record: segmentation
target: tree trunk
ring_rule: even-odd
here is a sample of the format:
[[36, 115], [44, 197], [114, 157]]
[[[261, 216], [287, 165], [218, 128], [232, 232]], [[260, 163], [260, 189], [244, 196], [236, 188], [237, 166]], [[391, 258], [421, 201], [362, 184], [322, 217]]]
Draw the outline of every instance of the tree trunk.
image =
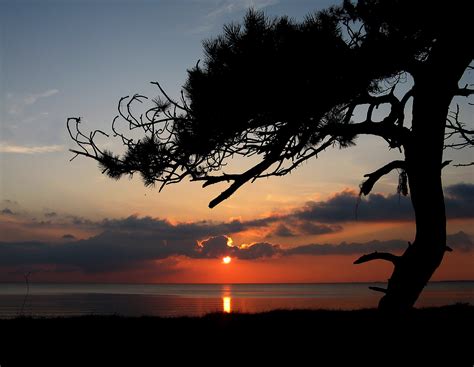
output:
[[426, 284], [442, 261], [446, 248], [446, 218], [441, 176], [444, 141], [444, 132], [449, 106], [458, 88], [458, 81], [469, 64], [470, 58], [447, 58], [443, 50], [433, 50], [433, 56], [420, 73], [414, 75], [415, 85], [413, 100], [412, 135], [410, 140], [404, 146], [407, 175], [416, 222], [416, 233], [415, 240], [395, 263], [394, 271], [389, 281], [386, 293], [379, 303], [379, 309], [391, 312], [402, 312], [412, 308]]
[[[431, 126], [422, 133], [418, 134], [413, 124], [413, 140], [405, 146], [406, 168], [411, 198], [415, 214], [416, 224], [416, 234], [414, 242], [410, 245], [396, 263], [392, 276], [389, 281], [386, 295], [380, 301], [379, 308], [392, 311], [403, 311], [412, 307], [418, 298], [421, 292], [441, 262], [446, 248], [446, 219], [441, 176], [444, 124], [448, 108], [444, 102], [442, 111], [439, 107], [423, 114], [426, 117], [431, 114], [429, 121], [437, 121], [436, 126]], [[415, 112], [418, 107], [423, 110], [430, 109], [433, 100], [420, 94], [415, 96], [413, 120], [417, 117]], [[427, 104], [422, 108], [421, 104]]]

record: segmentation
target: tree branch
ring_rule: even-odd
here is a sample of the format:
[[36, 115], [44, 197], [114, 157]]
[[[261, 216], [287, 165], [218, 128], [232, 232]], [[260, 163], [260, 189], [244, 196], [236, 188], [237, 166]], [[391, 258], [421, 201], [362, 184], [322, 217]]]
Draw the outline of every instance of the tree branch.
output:
[[405, 161], [397, 160], [391, 162], [377, 170], [371, 173], [363, 175], [369, 178], [360, 185], [360, 195], [368, 195], [371, 191], [373, 187], [378, 180], [385, 175], [389, 173], [394, 169], [405, 169], [406, 166]]
[[387, 140], [397, 140], [403, 144], [411, 134], [410, 130], [404, 127], [392, 124], [380, 122], [381, 123], [363, 122], [362, 123], [344, 124], [331, 124], [322, 128], [322, 133], [326, 135], [331, 135], [337, 137], [354, 137], [358, 135], [372, 135], [379, 136]]
[[395, 265], [399, 260], [400, 256], [395, 255], [390, 253], [382, 252], [376, 252], [378, 251], [368, 254], [362, 256], [356, 260], [355, 260], [353, 264], [360, 264], [371, 261], [376, 260], [383, 260], [391, 262]]
[[390, 113], [386, 116], [382, 122], [386, 124], [392, 123], [399, 126], [403, 126], [405, 118], [404, 110], [408, 101], [414, 94], [414, 88], [412, 88], [400, 99], [397, 98], [394, 93], [397, 82], [396, 82], [391, 89], [389, 93], [377, 96], [369, 95], [361, 96], [353, 101], [351, 114], [356, 106], [365, 104], [369, 104], [365, 123], [366, 122], [375, 123], [372, 119], [372, 112], [382, 104], [388, 104], [392, 107]]
[[457, 93], [456, 91], [455, 95], [460, 96], [467, 97], [471, 95], [474, 95], [474, 89], [468, 88], [468, 86], [466, 83], [465, 87], [461, 88], [458, 88]]
[[[470, 148], [474, 147], [474, 130], [468, 129], [466, 128], [466, 124], [460, 121], [459, 114], [460, 116], [460, 108], [457, 103], [455, 110], [450, 112], [447, 118], [446, 130], [445, 137], [445, 141], [450, 143], [445, 143], [444, 148], [450, 148], [458, 150], [465, 148]], [[470, 166], [474, 165], [474, 162], [466, 162], [468, 163], [455, 164], [454, 167], [463, 167]], [[454, 138], [457, 138], [457, 140], [453, 141]]]
[[[360, 134], [366, 134], [382, 136], [386, 139], [394, 139], [398, 141], [405, 141], [410, 133], [410, 131], [404, 127], [391, 124], [362, 122], [364, 123], [346, 124], [329, 124], [323, 127], [318, 135], [319, 142], [329, 137], [329, 139], [319, 147], [312, 150], [311, 153], [303, 154], [300, 159], [296, 159], [290, 167], [278, 169], [268, 174], [262, 174], [275, 163], [280, 162], [280, 166], [285, 158], [285, 154], [282, 155], [284, 144], [277, 144], [278, 148], [271, 151], [263, 161], [243, 173], [237, 174], [223, 174], [220, 176], [193, 176], [192, 181], [204, 181], [203, 188], [221, 182], [233, 182], [227, 189], [209, 203], [209, 207], [212, 208], [228, 198], [248, 181], [263, 177], [284, 175], [288, 173], [297, 166], [311, 157], [315, 156], [338, 140], [350, 138]], [[396, 168], [403, 168], [404, 161], [395, 161], [385, 167], [386, 173], [383, 173], [384, 169], [379, 170], [380, 177], [376, 178], [376, 173], [369, 181], [373, 181], [372, 186], [382, 175], [387, 173]], [[281, 135], [279, 140], [284, 141], [289, 139], [281, 139]]]
[[270, 167], [276, 160], [268, 157], [260, 163], [243, 173], [234, 178], [234, 183], [230, 186], [218, 196], [209, 203], [209, 208], [212, 208], [228, 198], [243, 185], [250, 180], [255, 176], [257, 176]]
[[387, 289], [375, 286], [369, 286], [368, 288], [371, 290], [378, 292], [384, 293], [385, 294], [387, 293]]
[[[204, 181], [203, 188], [217, 183], [235, 181], [230, 187], [209, 203], [209, 207], [212, 208], [228, 198], [240, 187], [247, 182], [251, 180], [253, 181], [259, 178], [284, 175], [290, 172], [303, 162], [315, 156], [333, 144], [335, 139], [332, 138], [327, 141], [317, 148], [312, 148], [308, 154], [304, 154], [298, 159], [294, 160], [292, 164], [288, 167], [279, 169], [285, 158], [280, 152], [276, 153], [272, 153], [259, 164], [240, 174], [226, 174], [224, 173], [220, 176], [214, 176], [194, 177], [191, 181]], [[272, 172], [267, 174], [261, 174], [276, 162], [280, 162], [278, 167]]]
[[451, 163], [452, 163], [452, 160], [448, 160], [444, 161], [441, 165], [441, 169], [445, 168], [447, 166]]

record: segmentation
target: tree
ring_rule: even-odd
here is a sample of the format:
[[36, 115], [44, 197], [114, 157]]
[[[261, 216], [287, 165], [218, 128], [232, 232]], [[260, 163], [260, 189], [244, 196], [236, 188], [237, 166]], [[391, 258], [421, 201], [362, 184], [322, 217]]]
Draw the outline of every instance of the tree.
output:
[[[474, 58], [468, 5], [460, 0], [453, 0], [448, 6], [431, 2], [429, 7], [407, 0], [361, 0], [355, 5], [346, 0], [343, 5], [308, 16], [304, 22], [297, 23], [285, 17], [268, 19], [261, 12], [249, 11], [242, 25], [226, 25], [222, 36], [204, 43], [205, 61], [190, 70], [179, 100], [173, 100], [157, 82], [161, 95], [146, 112], [137, 116], [132, 111], [132, 104], [148, 99], [140, 94], [123, 98], [119, 103], [119, 114], [112, 124], [113, 135], [121, 139], [127, 151], [121, 156], [101, 149], [94, 140], [98, 130], [86, 136], [80, 129], [80, 119], [68, 118], [68, 128], [71, 136], [81, 149], [71, 150], [76, 154], [95, 159], [106, 174], [113, 178], [140, 173], [146, 185], [161, 183], [161, 187], [188, 179], [203, 182], [203, 187], [221, 182], [230, 182], [229, 187], [208, 204], [211, 208], [228, 198], [245, 183], [264, 177], [286, 175], [303, 163], [331, 147], [350, 147], [358, 135], [374, 135], [386, 140], [390, 149], [397, 148], [405, 156], [367, 175], [360, 188], [361, 195], [368, 195], [379, 178], [397, 168], [400, 172], [399, 192], [406, 195], [409, 190], [416, 218], [416, 238], [401, 256], [387, 253], [374, 253], [362, 256], [355, 263], [383, 260], [393, 263], [394, 270], [386, 289], [375, 289], [385, 293], [378, 307], [391, 311], [401, 311], [411, 308], [442, 259], [446, 249], [446, 219], [441, 177], [443, 149], [447, 146], [456, 147], [473, 145], [473, 133], [459, 119], [459, 110], [448, 116], [449, 108], [455, 96], [469, 97], [474, 91], [467, 86], [460, 88], [458, 82]], [[257, 156], [260, 161], [243, 173], [222, 173], [225, 162], [237, 156], [246, 157]], [[116, 126], [119, 119], [126, 121], [131, 129], [142, 129], [146, 136], [138, 140], [124, 135]], [[353, 122], [355, 108], [366, 107], [366, 120]], [[389, 112], [379, 121], [375, 121], [374, 112], [382, 104]], [[401, 82], [408, 74], [414, 80], [410, 88]], [[411, 123], [406, 117], [411, 102]], [[445, 145], [445, 134], [452, 139]], [[453, 142], [454, 135], [463, 140]]]

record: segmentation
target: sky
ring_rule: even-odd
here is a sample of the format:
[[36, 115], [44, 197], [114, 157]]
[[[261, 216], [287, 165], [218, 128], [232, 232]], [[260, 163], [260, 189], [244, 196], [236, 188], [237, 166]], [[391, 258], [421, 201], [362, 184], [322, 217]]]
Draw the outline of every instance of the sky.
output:
[[[34, 272], [33, 280], [83, 282], [204, 282], [208, 283], [245, 282], [333, 282], [386, 280], [391, 273], [390, 264], [376, 263], [356, 266], [351, 263], [363, 253], [379, 250], [403, 251], [414, 236], [413, 215], [409, 199], [396, 195], [397, 173], [386, 175], [375, 188], [374, 194], [359, 202], [357, 192], [364, 175], [401, 156], [398, 152], [388, 149], [386, 142], [376, 138], [360, 137], [356, 148], [328, 151], [286, 177], [261, 180], [244, 186], [232, 197], [211, 210], [207, 204], [225, 188], [225, 184], [203, 189], [196, 183], [185, 182], [167, 187], [161, 194], [156, 189], [144, 187], [138, 178], [114, 181], [102, 176], [94, 161], [78, 158], [71, 162], [73, 145], [66, 130], [66, 118], [80, 116], [86, 128], [109, 131], [120, 97], [139, 93], [152, 97], [159, 93], [150, 82], [157, 81], [173, 96], [177, 96], [186, 78], [186, 71], [203, 58], [202, 41], [217, 36], [225, 23], [241, 21], [250, 6], [271, 16], [286, 15], [300, 21], [309, 13], [332, 5], [334, 1], [276, 0], [192, 0], [165, 1], [79, 0], [0, 0], [0, 281], [21, 281], [26, 272]], [[448, 166], [443, 172], [448, 218], [448, 243], [455, 251], [447, 255], [434, 279], [474, 279], [474, 177], [472, 169]], [[473, 160], [472, 150], [446, 152], [445, 157], [460, 163]], [[472, 121], [474, 108], [461, 99], [455, 101], [463, 107], [463, 120]], [[463, 82], [474, 82], [472, 73], [464, 75]], [[231, 264], [222, 265], [222, 256], [232, 257]], [[243, 166], [245, 162], [235, 161], [236, 167]]]

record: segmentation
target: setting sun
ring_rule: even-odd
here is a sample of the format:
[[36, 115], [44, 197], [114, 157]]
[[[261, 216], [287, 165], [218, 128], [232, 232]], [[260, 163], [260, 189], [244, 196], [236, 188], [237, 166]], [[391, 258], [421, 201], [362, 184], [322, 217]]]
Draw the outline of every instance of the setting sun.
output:
[[232, 260], [231, 257], [227, 256], [223, 258], [223, 263], [225, 264], [229, 264], [231, 261]]

